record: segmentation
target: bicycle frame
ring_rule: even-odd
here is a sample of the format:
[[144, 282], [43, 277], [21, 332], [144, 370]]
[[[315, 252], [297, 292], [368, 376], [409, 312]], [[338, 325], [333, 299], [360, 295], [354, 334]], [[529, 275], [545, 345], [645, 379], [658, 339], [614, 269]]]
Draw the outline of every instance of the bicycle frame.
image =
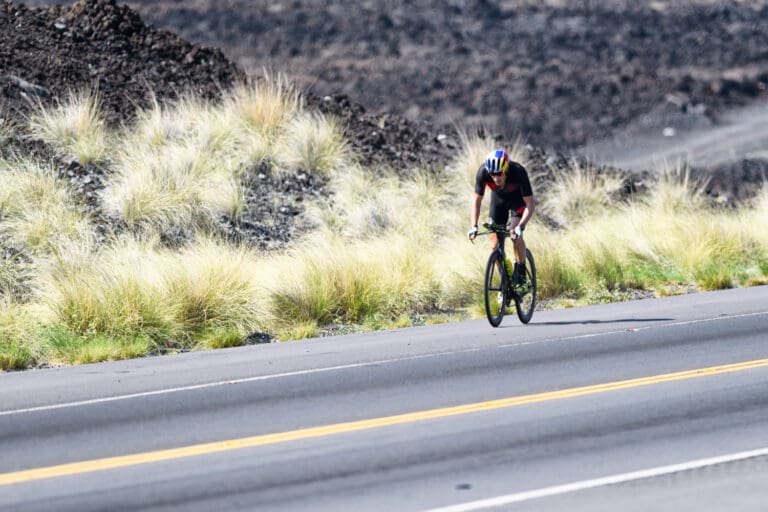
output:
[[[526, 258], [528, 265], [526, 273], [521, 279], [530, 281], [530, 287], [522, 291], [517, 290], [512, 284], [511, 270], [508, 266], [505, 250], [505, 238], [510, 237], [510, 231], [504, 226], [484, 222], [483, 226], [487, 231], [479, 232], [478, 236], [494, 233], [498, 235], [498, 245], [490, 254], [485, 274], [485, 307], [489, 322], [494, 327], [498, 327], [502, 320], [505, 308], [513, 302], [519, 318], [523, 324], [530, 322], [535, 306], [536, 290], [536, 269], [531, 252], [526, 249]], [[490, 296], [498, 294], [498, 305], [492, 300]], [[497, 267], [498, 277], [495, 276], [494, 267]]]
[[493, 234], [497, 234], [498, 240], [498, 244], [495, 250], [500, 252], [500, 259], [504, 268], [508, 275], [510, 274], [512, 269], [507, 268], [507, 262], [505, 250], [505, 241], [507, 238], [511, 239], [511, 232], [504, 226], [491, 223], [483, 223], [482, 226], [488, 231], [478, 232], [477, 236]]

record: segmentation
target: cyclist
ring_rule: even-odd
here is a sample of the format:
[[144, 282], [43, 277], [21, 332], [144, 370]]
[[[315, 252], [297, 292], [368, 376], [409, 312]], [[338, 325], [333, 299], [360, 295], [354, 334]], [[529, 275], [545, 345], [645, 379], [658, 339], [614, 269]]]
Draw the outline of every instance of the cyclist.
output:
[[[511, 161], [506, 151], [498, 148], [488, 154], [476, 174], [474, 195], [471, 210], [471, 228], [467, 234], [471, 241], [478, 235], [478, 222], [481, 205], [486, 187], [492, 189], [489, 215], [491, 224], [508, 225], [514, 248], [515, 262], [513, 276], [513, 286], [521, 285], [525, 275], [525, 259], [526, 249], [523, 237], [523, 232], [534, 211], [535, 205], [534, 197], [527, 171], [521, 164]], [[496, 233], [489, 235], [493, 251], [499, 243]]]

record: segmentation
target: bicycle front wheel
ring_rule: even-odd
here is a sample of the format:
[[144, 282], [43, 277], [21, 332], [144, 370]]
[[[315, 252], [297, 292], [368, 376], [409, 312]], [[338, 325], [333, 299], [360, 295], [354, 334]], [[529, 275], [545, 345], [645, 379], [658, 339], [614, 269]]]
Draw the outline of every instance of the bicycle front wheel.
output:
[[515, 302], [515, 306], [518, 317], [522, 323], [527, 324], [532, 318], [536, 303], [537, 282], [536, 279], [536, 269], [532, 253], [526, 248], [526, 272], [525, 281], [527, 289], [517, 295]]
[[507, 276], [504, 268], [504, 264], [499, 251], [493, 251], [490, 255], [486, 269], [484, 293], [486, 313], [490, 324], [494, 327], [498, 327], [501, 323], [507, 303], [507, 297], [505, 291], [507, 288]]

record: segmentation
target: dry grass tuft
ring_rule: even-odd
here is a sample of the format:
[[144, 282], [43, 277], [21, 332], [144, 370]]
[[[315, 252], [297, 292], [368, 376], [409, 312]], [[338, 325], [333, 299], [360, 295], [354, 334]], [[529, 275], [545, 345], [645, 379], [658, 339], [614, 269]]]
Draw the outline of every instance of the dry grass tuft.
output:
[[284, 75], [267, 75], [264, 80], [259, 80], [249, 84], [242, 84], [235, 87], [226, 98], [225, 103], [227, 109], [233, 112], [246, 128], [252, 130], [266, 139], [274, 140], [281, 134], [285, 126], [302, 107], [301, 97], [299, 92], [287, 79]]
[[55, 148], [62, 156], [76, 161], [83, 165], [91, 163], [102, 163], [110, 155], [110, 137], [100, 107], [100, 100], [97, 93], [91, 91], [77, 92], [72, 91], [65, 102], [53, 108], [49, 108], [39, 105], [37, 110], [31, 115], [28, 124], [30, 132]]
[[352, 158], [352, 153], [344, 137], [342, 128], [334, 118], [327, 118], [320, 114], [301, 114], [292, 119], [288, 124], [275, 152], [277, 163], [282, 165], [283, 172], [292, 172], [298, 169], [326, 175], [336, 171], [341, 171], [350, 165]]
[[657, 178], [651, 188], [651, 192], [645, 197], [645, 201], [656, 211], [662, 214], [688, 212], [703, 208], [706, 202], [706, 196], [705, 192], [707, 181], [691, 177], [690, 169], [678, 161], [677, 164], [663, 166], [658, 173]]
[[617, 204], [625, 182], [624, 176], [602, 170], [590, 165], [581, 165], [574, 161], [568, 174], [556, 174], [553, 182], [544, 184], [543, 189], [538, 191], [542, 212], [561, 226], [571, 225], [602, 214], [611, 207]]
[[0, 189], [0, 233], [38, 254], [56, 254], [61, 246], [67, 243], [88, 240], [92, 234], [92, 229], [87, 218], [69, 194], [63, 182], [58, 178], [56, 168], [25, 159], [7, 160], [0, 159], [0, 172], [3, 176], [3, 185]]

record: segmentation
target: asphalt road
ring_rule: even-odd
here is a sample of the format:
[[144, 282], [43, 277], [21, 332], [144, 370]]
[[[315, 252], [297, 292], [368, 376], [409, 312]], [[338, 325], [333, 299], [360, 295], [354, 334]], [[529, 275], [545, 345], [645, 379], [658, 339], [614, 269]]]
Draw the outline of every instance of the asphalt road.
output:
[[768, 492], [768, 318], [768, 286], [538, 313], [525, 327], [511, 314], [497, 330], [484, 320], [358, 335], [0, 375], [0, 510], [26, 511], [151, 510], [403, 510], [689, 510], [764, 510]]

